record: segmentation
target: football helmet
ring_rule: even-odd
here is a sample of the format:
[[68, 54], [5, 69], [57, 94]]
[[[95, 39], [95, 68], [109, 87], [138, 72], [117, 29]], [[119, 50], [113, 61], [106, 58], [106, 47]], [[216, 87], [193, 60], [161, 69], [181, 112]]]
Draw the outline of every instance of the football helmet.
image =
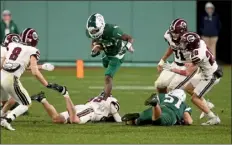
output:
[[22, 42], [26, 44], [27, 45], [35, 47], [37, 45], [39, 38], [37, 33], [35, 29], [31, 28], [28, 28], [24, 29], [24, 30], [21, 34]]
[[180, 47], [189, 51], [199, 48], [200, 42], [200, 36], [197, 34], [193, 32], [188, 32], [184, 33], [181, 37], [180, 43]]
[[172, 90], [172, 91], [168, 93], [168, 95], [176, 97], [182, 101], [183, 103], [186, 99], [186, 95], [184, 91], [180, 89], [176, 89]]
[[180, 39], [181, 35], [186, 32], [187, 32], [187, 22], [183, 19], [178, 18], [178, 19], [173, 20], [169, 28], [169, 31], [173, 39], [176, 40]]
[[3, 48], [4, 47], [7, 47], [9, 43], [13, 42], [17, 42], [17, 43], [21, 42], [21, 38], [20, 35], [11, 33], [9, 34], [7, 34], [4, 39], [2, 43]]
[[104, 18], [101, 14], [97, 13], [96, 13], [94, 14], [93, 14], [89, 17], [87, 21], [86, 28], [87, 29], [89, 34], [93, 39], [98, 38], [102, 35], [105, 27], [105, 22]]

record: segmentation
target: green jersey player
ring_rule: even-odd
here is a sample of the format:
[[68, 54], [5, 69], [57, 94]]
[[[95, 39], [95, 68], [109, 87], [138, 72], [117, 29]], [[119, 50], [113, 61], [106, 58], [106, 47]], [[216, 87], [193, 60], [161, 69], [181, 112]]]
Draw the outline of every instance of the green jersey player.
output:
[[191, 108], [185, 103], [186, 95], [183, 90], [177, 89], [166, 94], [162, 93], [159, 93], [159, 95], [152, 94], [150, 98], [149, 98], [145, 101], [145, 105], [149, 105], [153, 106], [140, 113], [133, 113], [127, 114], [122, 117], [122, 120], [126, 122], [126, 124], [140, 125], [144, 125], [148, 124], [164, 126], [177, 125], [188, 125], [192, 124], [191, 112]]
[[103, 51], [102, 58], [102, 62], [104, 67], [106, 68], [105, 73], [105, 90], [104, 88], [105, 93], [104, 97], [109, 97], [112, 89], [112, 79], [115, 74], [118, 70], [123, 62], [125, 54], [127, 50], [131, 52], [135, 51], [134, 50], [132, 46], [133, 41], [132, 37], [126, 34], [116, 25], [105, 23], [104, 19], [102, 15], [98, 13], [95, 13], [90, 16], [87, 21], [86, 28], [86, 33], [88, 37], [92, 39], [92, 49], [91, 56], [94, 57], [98, 56], [100, 53], [100, 51]]

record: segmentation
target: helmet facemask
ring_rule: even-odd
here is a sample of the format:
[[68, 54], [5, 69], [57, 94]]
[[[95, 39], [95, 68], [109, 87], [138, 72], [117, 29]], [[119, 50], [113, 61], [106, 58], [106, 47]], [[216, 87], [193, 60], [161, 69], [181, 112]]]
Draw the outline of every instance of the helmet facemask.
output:
[[102, 36], [105, 26], [105, 24], [104, 17], [101, 15], [97, 13], [97, 14], [92, 15], [88, 18], [86, 26], [87, 29], [89, 34], [93, 39], [98, 38], [101, 36]]

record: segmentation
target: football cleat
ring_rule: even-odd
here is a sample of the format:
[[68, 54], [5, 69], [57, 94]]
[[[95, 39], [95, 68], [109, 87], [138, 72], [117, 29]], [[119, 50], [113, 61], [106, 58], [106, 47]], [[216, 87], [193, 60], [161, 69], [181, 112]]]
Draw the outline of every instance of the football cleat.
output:
[[40, 102], [45, 98], [46, 98], [45, 95], [45, 93], [41, 91], [41, 92], [35, 95], [31, 96], [31, 100], [37, 101]]
[[148, 106], [150, 101], [158, 95], [156, 93], [152, 93], [150, 97], [149, 98], [145, 100], [144, 105], [147, 106]]
[[217, 116], [216, 116], [212, 118], [206, 122], [201, 124], [202, 125], [206, 126], [207, 125], [215, 125], [220, 124], [221, 121], [219, 117]]
[[[210, 110], [214, 108], [215, 107], [213, 103], [211, 103], [208, 99], [207, 101], [207, 105]], [[203, 111], [200, 116], [200, 119], [204, 118], [206, 115]]]
[[1, 119], [1, 126], [9, 130], [14, 131], [15, 129], [10, 125], [12, 124], [8, 123], [6, 119]]
[[148, 105], [152, 106], [156, 106], [159, 102], [159, 99], [157, 95], [156, 94], [152, 94], [145, 102], [146, 107]]
[[122, 118], [122, 121], [132, 121], [138, 118], [139, 118], [140, 114], [139, 116], [139, 113], [127, 113], [129, 114], [125, 114]]

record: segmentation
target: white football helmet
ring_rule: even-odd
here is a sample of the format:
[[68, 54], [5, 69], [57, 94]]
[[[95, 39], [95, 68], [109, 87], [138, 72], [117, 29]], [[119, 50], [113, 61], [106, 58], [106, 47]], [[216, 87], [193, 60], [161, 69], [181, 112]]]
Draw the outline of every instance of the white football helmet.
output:
[[94, 14], [93, 14], [89, 17], [87, 21], [86, 28], [87, 29], [89, 34], [93, 39], [98, 38], [102, 35], [105, 27], [105, 22], [104, 18], [101, 14], [97, 13], [96, 13]]

